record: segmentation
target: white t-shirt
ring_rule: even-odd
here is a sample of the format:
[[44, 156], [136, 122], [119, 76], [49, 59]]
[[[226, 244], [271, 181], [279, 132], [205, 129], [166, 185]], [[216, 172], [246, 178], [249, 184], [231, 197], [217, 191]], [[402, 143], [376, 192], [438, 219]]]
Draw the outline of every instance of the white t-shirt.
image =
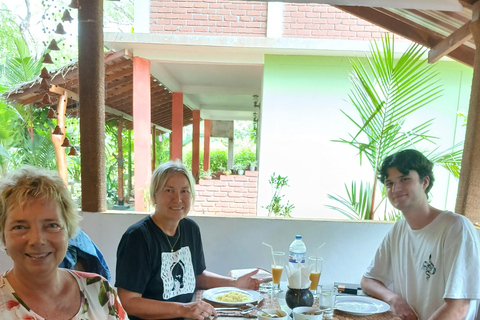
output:
[[476, 316], [480, 294], [480, 241], [476, 230], [471, 222], [463, 216], [446, 211], [439, 214], [429, 225], [419, 230], [412, 230], [404, 219], [397, 222], [384, 239], [377, 251], [374, 259], [365, 273], [365, 277], [378, 280], [402, 297], [418, 315], [419, 320], [427, 320], [443, 303], [445, 298], [460, 299], [472, 299], [466, 320], [480, 320], [480, 315]]

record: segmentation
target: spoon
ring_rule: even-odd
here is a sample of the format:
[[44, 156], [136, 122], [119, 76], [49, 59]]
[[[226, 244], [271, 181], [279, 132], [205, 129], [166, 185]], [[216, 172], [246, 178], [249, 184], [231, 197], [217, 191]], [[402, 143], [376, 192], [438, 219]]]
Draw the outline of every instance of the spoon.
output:
[[250, 308], [241, 311], [241, 312], [239, 313], [244, 314], [251, 312], [255, 307], [254, 305], [250, 304], [245, 304]]
[[277, 314], [265, 312], [266, 311], [261, 310], [261, 312], [262, 312], [266, 315], [271, 318], [279, 318], [279, 316]]

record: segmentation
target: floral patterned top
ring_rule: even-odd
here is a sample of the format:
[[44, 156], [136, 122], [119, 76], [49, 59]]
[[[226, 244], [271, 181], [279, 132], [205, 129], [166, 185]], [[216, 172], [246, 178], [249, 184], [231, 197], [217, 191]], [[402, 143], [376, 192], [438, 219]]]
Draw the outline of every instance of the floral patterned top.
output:
[[[129, 320], [121, 304], [116, 292], [110, 285], [106, 279], [97, 274], [81, 272], [72, 270], [66, 270], [73, 275], [77, 282], [79, 287], [81, 299], [81, 303], [79, 311], [71, 320]], [[0, 319], [5, 320], [46, 320], [38, 315], [32, 310], [18, 297], [9, 283], [6, 277], [7, 271], [0, 278]]]

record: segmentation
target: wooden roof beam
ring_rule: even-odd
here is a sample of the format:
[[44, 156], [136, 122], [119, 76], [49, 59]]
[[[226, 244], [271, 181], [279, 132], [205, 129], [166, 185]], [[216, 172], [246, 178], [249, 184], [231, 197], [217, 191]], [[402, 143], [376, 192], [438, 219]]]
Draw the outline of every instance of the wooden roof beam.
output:
[[[436, 44], [441, 42], [444, 38], [437, 34], [418, 29], [413, 26], [402, 21], [396, 21], [389, 16], [373, 8], [356, 6], [334, 6], [341, 10], [354, 15], [392, 32], [424, 46], [430, 48]], [[448, 53], [448, 56], [473, 68], [475, 50], [464, 45]]]
[[[132, 116], [117, 110], [107, 106], [105, 106], [105, 111], [111, 114], [113, 114], [117, 116], [122, 117], [127, 120], [133, 122], [133, 118]], [[156, 124], [152, 124], [156, 129], [166, 133], [171, 133], [171, 130], [168, 129], [160, 126]]]
[[468, 22], [465, 24], [456, 31], [433, 47], [433, 48], [429, 50], [428, 57], [428, 63], [434, 63], [450, 53], [472, 38], [469, 27], [470, 27], [470, 22]]

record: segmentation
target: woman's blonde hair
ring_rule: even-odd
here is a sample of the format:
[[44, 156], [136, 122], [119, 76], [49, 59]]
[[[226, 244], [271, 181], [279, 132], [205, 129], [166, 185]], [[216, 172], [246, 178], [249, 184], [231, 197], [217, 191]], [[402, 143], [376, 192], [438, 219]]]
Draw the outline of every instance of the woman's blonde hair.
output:
[[185, 175], [189, 183], [190, 188], [191, 200], [191, 204], [193, 205], [195, 198], [195, 189], [194, 191], [195, 181], [192, 175], [181, 162], [177, 160], [178, 161], [168, 161], [158, 166], [153, 173], [150, 188], [150, 198], [153, 203], [155, 203], [155, 193], [160, 190], [164, 188], [165, 184], [172, 175], [178, 173]]
[[75, 236], [81, 216], [79, 214], [76, 204], [72, 198], [70, 192], [57, 172], [36, 167], [30, 166], [24, 166], [0, 179], [0, 239], [5, 245], [4, 230], [8, 211], [13, 207], [22, 205], [30, 197], [53, 200], [60, 206], [62, 214], [66, 224], [67, 233], [69, 238]]

